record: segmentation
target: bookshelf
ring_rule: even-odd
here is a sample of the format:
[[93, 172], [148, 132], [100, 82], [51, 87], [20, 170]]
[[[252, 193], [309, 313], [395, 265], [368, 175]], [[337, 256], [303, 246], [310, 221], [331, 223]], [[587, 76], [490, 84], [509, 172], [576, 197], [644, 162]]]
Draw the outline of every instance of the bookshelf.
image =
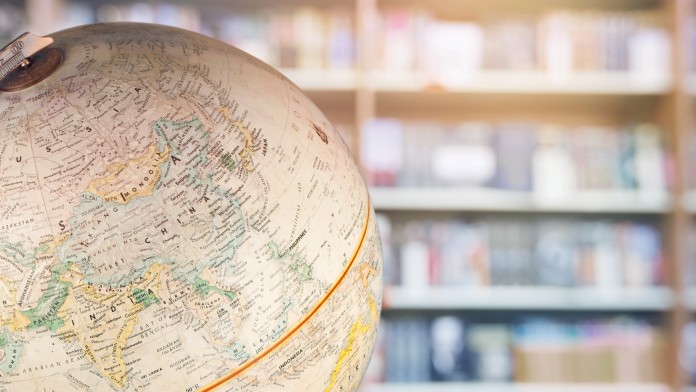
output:
[[[678, 361], [682, 329], [696, 309], [696, 291], [686, 288], [682, 280], [691, 256], [687, 251], [693, 216], [696, 212], [696, 193], [686, 185], [688, 148], [692, 131], [696, 76], [687, 72], [686, 58], [680, 52], [694, 43], [687, 39], [692, 0], [466, 0], [446, 0], [431, 2], [420, 0], [343, 0], [331, 2], [316, 0], [205, 0], [199, 1], [165, 0], [143, 3], [155, 7], [162, 2], [196, 10], [193, 15], [201, 21], [235, 11], [245, 16], [277, 11], [285, 13], [308, 6], [323, 12], [337, 7], [350, 16], [350, 32], [354, 46], [353, 56], [341, 67], [324, 66], [312, 69], [278, 63], [274, 64], [309, 95], [333, 122], [354, 130], [349, 142], [359, 161], [366, 150], [361, 137], [367, 123], [376, 118], [392, 117], [407, 121], [431, 121], [449, 123], [468, 121], [530, 121], [541, 124], [557, 123], [570, 126], [605, 125], [619, 130], [632, 122], [658, 123], [673, 164], [674, 175], [666, 191], [654, 192], [641, 189], [587, 189], [551, 199], [538, 196], [534, 191], [485, 187], [373, 186], [370, 193], [377, 211], [400, 223], [409, 219], [468, 219], [472, 216], [525, 219], [530, 216], [587, 220], [632, 220], [649, 222], [660, 229], [664, 259], [664, 284], [615, 289], [501, 286], [480, 288], [424, 287], [421, 291], [392, 285], [385, 288], [384, 319], [421, 313], [458, 314], [474, 311], [546, 314], [551, 317], [560, 312], [616, 314], [647, 313], [659, 320], [658, 327], [668, 339], [665, 384], [559, 384], [466, 382], [386, 383], [366, 385], [364, 392], [423, 391], [519, 392], [530, 391], [648, 392], [689, 391], [687, 377]], [[438, 78], [438, 72], [447, 73], [448, 69], [413, 66], [390, 69], [380, 65], [380, 16], [392, 9], [428, 13], [429, 23], [445, 20], [464, 22], [479, 21], [490, 29], [489, 21], [513, 19], [535, 26], [544, 18], [565, 17], [556, 12], [562, 9], [574, 15], [647, 12], [663, 20], [672, 54], [668, 72], [645, 77], [623, 65], [617, 70], [593, 66], [557, 72], [545, 62], [518, 68], [485, 65], [467, 70], [466, 77]], [[99, 8], [110, 5], [127, 7], [136, 0], [9, 0], [0, 5], [0, 15], [7, 6], [24, 11], [24, 18], [12, 18], [40, 35], [64, 27], [71, 5], [81, 6], [68, 22], [95, 22]], [[12, 39], [11, 33], [0, 24], [0, 41]]]

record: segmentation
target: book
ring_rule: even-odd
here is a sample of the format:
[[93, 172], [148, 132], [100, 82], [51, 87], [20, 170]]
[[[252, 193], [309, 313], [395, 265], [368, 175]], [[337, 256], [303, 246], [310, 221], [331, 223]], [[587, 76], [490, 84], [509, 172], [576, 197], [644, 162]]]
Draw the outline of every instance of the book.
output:
[[660, 131], [655, 125], [646, 123], [637, 125], [633, 130], [635, 150], [635, 167], [637, 186], [639, 190], [650, 193], [659, 192], [664, 192], [667, 188], [665, 168], [665, 157], [663, 152]]
[[430, 366], [432, 374], [429, 378], [434, 381], [439, 381], [450, 382], [472, 380], [474, 376], [472, 367], [470, 363], [471, 357], [467, 343], [467, 329], [465, 323], [460, 318], [453, 316], [441, 316], [436, 318], [431, 322], [429, 343], [430, 349]]
[[429, 82], [446, 86], [456, 86], [473, 81], [482, 67], [483, 57], [483, 32], [479, 24], [461, 21], [443, 21], [435, 20], [430, 22], [425, 30], [425, 40], [423, 52], [424, 72]]
[[533, 71], [537, 69], [537, 30], [536, 21], [531, 17], [517, 16], [503, 19], [486, 18], [481, 21], [481, 27], [484, 39], [483, 48], [483, 59], [482, 68], [489, 70], [500, 70]]
[[536, 284], [547, 286], [572, 287], [576, 285], [576, 279], [580, 257], [576, 239], [578, 234], [576, 230], [577, 225], [569, 221], [545, 221], [540, 223], [537, 229], [538, 238], [534, 249], [535, 265], [537, 276]]
[[475, 380], [487, 382], [503, 382], [508, 381], [512, 378], [513, 372], [513, 365], [511, 347], [511, 335], [510, 326], [503, 324], [473, 324], [468, 327], [467, 340], [467, 345], [471, 353], [474, 378]]
[[437, 186], [452, 186], [471, 187], [484, 186], [492, 181], [496, 171], [496, 154], [492, 145], [492, 130], [489, 124], [472, 122], [458, 124], [445, 128], [442, 132], [438, 132], [438, 139], [431, 151], [430, 164], [432, 175], [437, 182]]
[[536, 200], [552, 200], [569, 196], [578, 189], [578, 183], [576, 166], [567, 144], [568, 132], [557, 126], [547, 125], [539, 128], [538, 135], [538, 144], [532, 155], [531, 173], [533, 185], [533, 192]]
[[362, 146], [360, 159], [368, 182], [372, 185], [387, 186], [395, 184], [397, 177], [400, 173], [404, 159], [404, 150], [402, 138], [403, 132], [401, 123], [394, 119], [374, 119], [367, 122], [361, 135], [361, 146]]
[[329, 11], [327, 25], [327, 55], [326, 68], [333, 70], [340, 70], [353, 69], [355, 66], [356, 53], [355, 32], [353, 26], [354, 22], [350, 11], [342, 8], [336, 8]]
[[495, 133], [494, 140], [494, 144], [497, 155], [496, 173], [492, 182], [494, 187], [502, 189], [522, 191], [532, 191], [532, 184], [531, 169], [533, 152], [537, 146], [537, 140], [536, 129], [532, 124], [522, 123], [508, 123], [504, 124], [500, 124]]

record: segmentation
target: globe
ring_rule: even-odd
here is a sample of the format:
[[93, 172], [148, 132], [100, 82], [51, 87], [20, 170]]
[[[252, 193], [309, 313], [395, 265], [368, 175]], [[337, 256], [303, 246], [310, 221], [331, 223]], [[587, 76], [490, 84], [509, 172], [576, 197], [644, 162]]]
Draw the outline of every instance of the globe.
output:
[[[54, 42], [29, 58], [0, 62], [0, 200], [0, 390], [15, 391], [352, 391], [358, 388], [374, 347], [382, 297], [382, 258], [375, 217], [366, 188], [348, 150], [335, 128], [301, 90], [269, 65], [229, 45], [185, 30], [146, 24], [98, 24], [69, 29], [50, 35]], [[18, 40], [2, 53], [14, 56], [32, 45]]]

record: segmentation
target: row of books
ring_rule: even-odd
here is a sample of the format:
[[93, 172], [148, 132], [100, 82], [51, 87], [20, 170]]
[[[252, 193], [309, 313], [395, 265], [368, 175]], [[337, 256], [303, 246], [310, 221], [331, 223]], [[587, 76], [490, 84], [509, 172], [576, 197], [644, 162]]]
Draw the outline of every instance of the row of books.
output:
[[658, 328], [638, 319], [623, 317], [608, 319], [591, 319], [574, 322], [559, 321], [546, 318], [529, 318], [513, 324], [492, 324], [468, 323], [459, 317], [447, 315], [429, 319], [424, 316], [409, 316], [387, 318], [382, 321], [378, 345], [368, 371], [367, 382], [437, 382], [470, 381], [497, 382], [513, 381], [520, 382], [537, 382], [657, 383], [666, 381], [664, 358], [666, 353], [663, 333]]
[[[381, 10], [368, 46], [374, 49], [372, 64], [376, 69], [420, 71], [436, 82], [462, 81], [472, 77], [481, 69], [500, 70], [546, 70], [550, 76], [562, 78], [574, 72], [601, 71], [628, 71], [639, 81], [668, 77], [670, 70], [670, 41], [658, 10], [638, 11], [552, 11], [540, 16], [520, 16], [513, 18], [492, 18], [484, 16], [464, 21], [439, 20], [423, 8], [395, 7]], [[67, 1], [59, 27], [96, 22], [135, 21], [165, 24], [200, 32], [229, 42], [278, 67], [343, 69], [354, 66], [356, 49], [355, 18], [349, 3], [341, 7], [286, 6], [237, 9], [233, 7], [198, 7], [177, 2], [115, 2], [96, 5], [87, 2]], [[17, 26], [19, 18], [13, 17], [0, 26]], [[3, 12], [7, 7], [0, 8], [0, 23], [5, 15], [14, 15], [17, 11]]]
[[468, 122], [464, 123], [406, 122], [389, 118], [379, 118], [367, 123], [362, 133], [361, 161], [369, 184], [376, 186], [422, 186], [426, 187], [453, 186], [487, 187], [509, 190], [533, 191], [541, 196], [560, 196], [583, 190], [634, 189], [652, 192], [665, 190], [671, 180], [668, 157], [663, 147], [661, 129], [647, 122], [618, 129], [602, 126], [564, 126], [549, 124]]
[[397, 7], [383, 10], [380, 18], [378, 39], [374, 56], [378, 68], [389, 70], [419, 70], [435, 82], [461, 82], [473, 77], [482, 69], [497, 70], [545, 70], [553, 77], [562, 78], [574, 72], [629, 72], [639, 81], [647, 79], [665, 79], [670, 73], [670, 39], [658, 10], [620, 11], [552, 11], [540, 16], [519, 17], [504, 19], [481, 18], [462, 21], [438, 20], [422, 8]]
[[416, 288], [442, 285], [472, 287], [499, 286], [536, 286], [617, 288], [626, 287], [645, 287], [664, 284], [664, 266], [660, 231], [651, 224], [628, 221], [537, 219], [516, 220], [506, 219], [492, 219], [468, 222], [457, 220], [417, 220], [393, 224], [385, 214], [378, 214], [385, 260], [384, 278], [385, 284]]
[[342, 70], [354, 68], [356, 51], [353, 15], [348, 8], [336, 8], [322, 9], [306, 6], [297, 8], [264, 10], [248, 13], [231, 13], [225, 16], [209, 19], [206, 33], [238, 47], [275, 66], [283, 68], [322, 69]]
[[87, 3], [72, 2], [67, 9], [65, 18], [73, 25], [86, 23], [130, 21], [168, 25], [198, 32], [221, 40], [237, 47], [276, 67], [287, 68], [320, 69], [326, 68], [336, 70], [354, 68], [356, 51], [355, 46], [354, 20], [352, 10], [347, 6], [335, 6], [320, 8], [311, 6], [246, 9], [241, 10], [234, 7], [200, 7], [193, 5], [159, 2], [110, 3], [94, 6]]

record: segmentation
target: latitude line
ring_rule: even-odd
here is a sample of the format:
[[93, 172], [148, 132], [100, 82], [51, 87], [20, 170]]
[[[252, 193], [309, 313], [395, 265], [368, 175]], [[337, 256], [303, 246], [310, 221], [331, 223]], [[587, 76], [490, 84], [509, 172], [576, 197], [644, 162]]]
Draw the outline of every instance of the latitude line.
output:
[[198, 390], [198, 392], [210, 392], [220, 387], [250, 368], [262, 359], [269, 355], [291, 338], [308, 321], [312, 318], [333, 294], [343, 281], [347, 274], [352, 268], [357, 257], [363, 246], [367, 231], [371, 214], [371, 205], [369, 195], [367, 201], [365, 221], [360, 239], [347, 266], [333, 285], [312, 310], [303, 317], [292, 329], [287, 332], [279, 339], [256, 356], [217, 380]]

